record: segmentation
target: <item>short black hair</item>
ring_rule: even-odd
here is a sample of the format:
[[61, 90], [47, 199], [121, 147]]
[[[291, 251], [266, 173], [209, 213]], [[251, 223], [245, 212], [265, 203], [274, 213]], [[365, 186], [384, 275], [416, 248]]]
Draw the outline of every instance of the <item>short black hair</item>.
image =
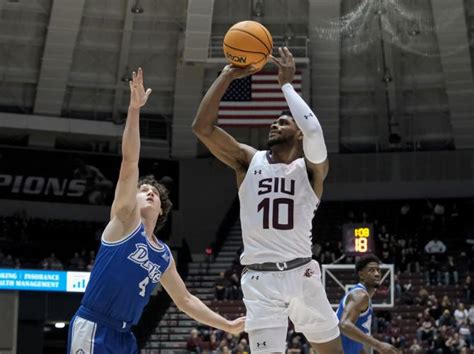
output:
[[357, 261], [355, 265], [355, 269], [357, 273], [360, 271], [362, 271], [367, 265], [368, 264], [372, 262], [379, 264], [381, 263], [380, 259], [376, 256], [372, 254], [364, 256]]
[[156, 232], [162, 228], [165, 224], [167, 220], [169, 213], [171, 210], [173, 205], [169, 197], [169, 192], [167, 188], [162, 184], [157, 181], [153, 175], [148, 175], [140, 178], [138, 182], [138, 189], [142, 184], [147, 184], [157, 189], [159, 193], [161, 203], [162, 213], [158, 218], [156, 224], [154, 232]]
[[286, 115], [292, 117], [293, 117], [293, 116], [290, 110], [282, 110], [282, 113], [281, 111], [280, 116]]

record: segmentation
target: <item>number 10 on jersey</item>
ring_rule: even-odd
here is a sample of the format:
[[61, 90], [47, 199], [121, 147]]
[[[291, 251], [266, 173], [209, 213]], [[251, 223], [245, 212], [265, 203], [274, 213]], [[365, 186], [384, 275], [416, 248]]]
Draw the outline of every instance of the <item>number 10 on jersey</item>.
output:
[[[290, 230], [294, 228], [294, 200], [289, 198], [278, 198], [272, 199], [268, 198], [264, 198], [258, 205], [257, 209], [258, 213], [262, 212], [263, 220], [263, 229], [267, 229], [271, 228], [281, 230]], [[285, 213], [285, 208], [286, 210], [286, 216]]]

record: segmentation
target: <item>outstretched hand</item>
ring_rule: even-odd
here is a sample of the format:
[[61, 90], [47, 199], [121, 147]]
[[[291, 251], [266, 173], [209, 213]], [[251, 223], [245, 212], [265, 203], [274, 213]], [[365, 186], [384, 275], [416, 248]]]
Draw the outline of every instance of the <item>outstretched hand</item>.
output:
[[221, 74], [226, 75], [227, 75], [233, 80], [242, 78], [253, 74], [261, 70], [257, 68], [252, 65], [242, 68], [237, 67], [230, 64], [224, 67]]
[[229, 327], [226, 331], [232, 334], [238, 334], [244, 331], [245, 325], [245, 317], [240, 317], [232, 321], [229, 321], [228, 325]]
[[287, 47], [282, 47], [284, 48], [279, 47], [278, 49], [280, 56], [280, 60], [272, 55], [270, 57], [273, 63], [278, 66], [279, 70], [278, 77], [279, 84], [282, 86], [287, 83], [291, 83], [295, 75], [296, 68], [295, 65], [295, 61], [292, 54]]
[[143, 84], [143, 72], [142, 68], [138, 68], [138, 72], [133, 71], [132, 76], [132, 80], [129, 81], [130, 91], [130, 107], [137, 109], [145, 105], [150, 94], [153, 91], [149, 88], [145, 91]]

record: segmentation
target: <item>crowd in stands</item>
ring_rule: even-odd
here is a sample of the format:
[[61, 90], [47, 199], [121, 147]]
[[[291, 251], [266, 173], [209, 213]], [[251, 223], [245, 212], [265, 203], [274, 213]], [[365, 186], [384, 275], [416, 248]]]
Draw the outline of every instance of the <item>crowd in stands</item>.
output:
[[[373, 333], [382, 339], [407, 353], [471, 353], [474, 349], [474, 325], [473, 286], [472, 279], [474, 247], [473, 201], [465, 201], [463, 207], [458, 207], [458, 202], [440, 201], [419, 201], [412, 204], [406, 202], [400, 203], [396, 214], [391, 210], [386, 217], [377, 215], [377, 210], [350, 212], [338, 224], [340, 228], [330, 232], [342, 234], [342, 223], [370, 223], [374, 226], [376, 253], [383, 263], [394, 264], [396, 269], [395, 284], [396, 305], [412, 305], [418, 308], [416, 337], [408, 341], [403, 335], [404, 319], [394, 311], [376, 311], [373, 320]], [[342, 242], [334, 242], [327, 231], [318, 232], [318, 215], [315, 222], [316, 235], [312, 255], [322, 264], [335, 263], [344, 264], [352, 264], [356, 261], [351, 257], [344, 256]], [[235, 280], [239, 277], [238, 256], [231, 269], [220, 273], [214, 285], [215, 300], [240, 299], [241, 293], [239, 283]], [[304, 337], [290, 329], [288, 333], [288, 353], [309, 353], [311, 349]], [[440, 298], [428, 289], [451, 286], [462, 290], [462, 297], [449, 299], [448, 295]], [[401, 280], [403, 274], [418, 274], [422, 277], [424, 286], [415, 286], [409, 281]], [[214, 352], [219, 353], [229, 352], [219, 344]], [[230, 352], [241, 353], [234, 345]], [[203, 345], [201, 350], [206, 350], [207, 346]], [[239, 343], [238, 337], [233, 343]], [[240, 297], [233, 297], [238, 293]]]
[[[343, 223], [372, 223], [374, 232], [376, 252], [382, 262], [395, 265], [397, 274], [395, 284], [396, 304], [416, 306], [418, 310], [416, 337], [409, 340], [403, 336], [404, 319], [394, 311], [376, 311], [373, 322], [373, 333], [409, 353], [468, 353], [474, 345], [474, 331], [473, 284], [472, 279], [474, 247], [474, 200], [448, 201], [379, 202], [367, 203], [345, 202], [335, 207], [329, 203], [323, 203], [315, 217], [313, 255], [321, 264], [336, 263], [354, 264], [355, 260], [350, 257], [344, 257], [342, 242], [334, 242], [334, 235], [341, 235]], [[98, 243], [104, 224], [95, 222], [34, 219], [20, 213], [14, 216], [0, 217], [0, 268], [34, 268], [60, 270], [92, 270]], [[190, 335], [187, 346], [189, 352], [242, 353], [249, 352], [246, 335], [236, 337], [222, 332], [205, 329], [195, 330]], [[214, 284], [215, 299], [219, 301], [243, 299], [240, 284], [241, 266], [237, 255], [231, 269], [219, 274]], [[310, 353], [311, 349], [304, 337], [290, 329], [288, 333], [288, 353]], [[445, 286], [450, 286], [460, 290], [463, 296], [459, 298], [440, 297], [431, 289]], [[419, 274], [423, 281], [423, 286], [413, 285], [402, 274]], [[215, 256], [212, 251], [206, 253], [210, 264]]]
[[[202, 328], [196, 328], [192, 329], [186, 343], [186, 350], [190, 353], [229, 354], [250, 354], [250, 349], [248, 339], [248, 334], [244, 332], [239, 335], [233, 335], [229, 333], [204, 327]], [[288, 347], [287, 353], [292, 354], [315, 354], [305, 337], [300, 333], [295, 332], [293, 327], [290, 325], [287, 337]]]
[[390, 311], [377, 311], [373, 318], [372, 333], [398, 348], [409, 353], [469, 353], [474, 347], [474, 309], [474, 303], [467, 309], [464, 303], [459, 301], [453, 301], [447, 296], [443, 296], [441, 301], [434, 293], [430, 294], [425, 288], [421, 288], [417, 295], [413, 294], [401, 301], [397, 301], [397, 304], [407, 304], [416, 305], [419, 311], [416, 318], [416, 337], [409, 343], [402, 334], [402, 327], [404, 323], [402, 316], [397, 314], [393, 319]]
[[[94, 265], [95, 259], [95, 251], [93, 250], [89, 251], [83, 250], [80, 252], [74, 252], [73, 257], [66, 262], [63, 262], [53, 253], [46, 257], [36, 264], [29, 262], [29, 268], [37, 268], [45, 270], [59, 270], [82, 271], [91, 271]], [[13, 258], [11, 254], [5, 255], [0, 248], [0, 268], [12, 268], [19, 269], [23, 267], [19, 258]]]
[[0, 268], [17, 268], [63, 270], [76, 270], [80, 271], [92, 269], [95, 258], [95, 254], [104, 224], [97, 222], [51, 219], [28, 218], [24, 212], [12, 216], [0, 217]]
[[238, 336], [219, 330], [205, 328], [201, 329], [194, 328], [191, 331], [185, 347], [189, 353], [199, 353], [206, 352], [210, 353], [235, 354], [240, 354], [249, 353], [248, 338], [245, 332]]

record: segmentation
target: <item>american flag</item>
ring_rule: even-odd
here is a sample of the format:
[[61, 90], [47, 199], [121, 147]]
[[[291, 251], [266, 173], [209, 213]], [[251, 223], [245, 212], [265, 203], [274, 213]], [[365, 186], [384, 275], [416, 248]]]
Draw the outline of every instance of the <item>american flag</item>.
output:
[[[278, 72], [270, 72], [260, 73], [260, 72], [251, 76], [236, 80], [234, 80], [226, 92], [219, 106], [219, 115], [218, 124], [221, 126], [268, 126], [280, 115], [283, 110], [288, 110], [287, 104], [278, 82]], [[296, 90], [301, 96], [301, 73], [297, 72], [292, 83]]]

